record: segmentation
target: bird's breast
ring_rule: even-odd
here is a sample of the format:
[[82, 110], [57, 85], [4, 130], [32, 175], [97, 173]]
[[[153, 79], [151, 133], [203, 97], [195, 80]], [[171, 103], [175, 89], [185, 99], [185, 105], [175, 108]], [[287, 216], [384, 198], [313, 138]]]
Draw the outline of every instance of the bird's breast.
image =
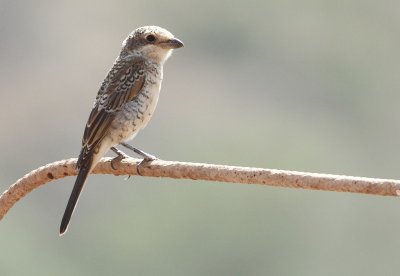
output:
[[125, 104], [120, 112], [116, 116], [112, 124], [110, 135], [113, 141], [117, 144], [132, 139], [138, 132], [138, 131], [146, 126], [154, 113], [159, 97], [161, 85], [161, 79], [147, 79], [142, 89], [137, 96], [131, 101]]

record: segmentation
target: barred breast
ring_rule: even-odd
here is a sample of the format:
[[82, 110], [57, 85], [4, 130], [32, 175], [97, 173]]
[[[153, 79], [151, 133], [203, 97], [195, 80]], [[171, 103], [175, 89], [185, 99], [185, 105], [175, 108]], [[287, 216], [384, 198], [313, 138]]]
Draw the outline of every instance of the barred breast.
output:
[[162, 67], [153, 66], [146, 72], [148, 72], [145, 77], [145, 82], [141, 91], [135, 99], [125, 104], [123, 108], [116, 116], [111, 126], [110, 137], [114, 144], [118, 144], [133, 139], [139, 131], [146, 126], [154, 113], [158, 100], [160, 92], [162, 79]]

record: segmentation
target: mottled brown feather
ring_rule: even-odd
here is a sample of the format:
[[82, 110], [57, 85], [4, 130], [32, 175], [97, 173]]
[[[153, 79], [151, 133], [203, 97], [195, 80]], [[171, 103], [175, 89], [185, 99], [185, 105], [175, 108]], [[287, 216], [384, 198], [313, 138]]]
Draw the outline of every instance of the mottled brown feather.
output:
[[85, 128], [84, 135], [82, 141], [82, 148], [78, 162], [78, 168], [90, 166], [91, 157], [98, 149], [101, 144], [101, 142], [107, 134], [110, 128], [110, 126], [117, 112], [121, 110], [126, 103], [134, 100], [142, 89], [145, 82], [145, 78], [142, 70], [138, 70], [143, 67], [143, 62], [137, 62], [134, 64], [125, 63], [120, 60], [117, 60], [102, 85], [98, 93], [95, 104], [92, 110]]

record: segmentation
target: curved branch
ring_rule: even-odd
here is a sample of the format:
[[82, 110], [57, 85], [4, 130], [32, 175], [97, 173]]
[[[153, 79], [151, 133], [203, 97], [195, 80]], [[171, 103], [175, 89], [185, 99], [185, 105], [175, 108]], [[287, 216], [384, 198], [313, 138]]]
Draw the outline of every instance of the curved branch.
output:
[[[206, 180], [211, 181], [228, 182], [246, 184], [257, 184], [273, 186], [343, 192], [347, 192], [389, 196], [400, 196], [400, 181], [396, 180], [380, 179], [300, 172], [257, 168], [230, 166], [158, 160], [154, 161], [140, 165], [140, 175], [144, 176], [161, 177], [166, 177], [180, 179]], [[16, 202], [34, 189], [48, 182], [68, 176], [72, 176], [77, 174], [75, 167], [77, 158], [58, 161], [45, 165], [27, 174], [12, 185], [0, 197], [0, 221], [8, 211]], [[127, 158], [119, 162], [114, 164], [115, 170], [111, 166], [111, 162], [112, 158], [102, 158], [94, 170], [93, 174], [137, 175], [137, 166], [141, 160], [131, 158]]]

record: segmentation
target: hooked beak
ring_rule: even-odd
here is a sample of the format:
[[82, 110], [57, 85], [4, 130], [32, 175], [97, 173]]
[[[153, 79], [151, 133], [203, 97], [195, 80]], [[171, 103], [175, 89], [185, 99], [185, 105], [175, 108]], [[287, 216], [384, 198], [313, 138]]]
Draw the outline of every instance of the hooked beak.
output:
[[184, 46], [183, 42], [176, 38], [173, 38], [161, 43], [162, 47], [170, 49], [175, 49], [180, 48]]

